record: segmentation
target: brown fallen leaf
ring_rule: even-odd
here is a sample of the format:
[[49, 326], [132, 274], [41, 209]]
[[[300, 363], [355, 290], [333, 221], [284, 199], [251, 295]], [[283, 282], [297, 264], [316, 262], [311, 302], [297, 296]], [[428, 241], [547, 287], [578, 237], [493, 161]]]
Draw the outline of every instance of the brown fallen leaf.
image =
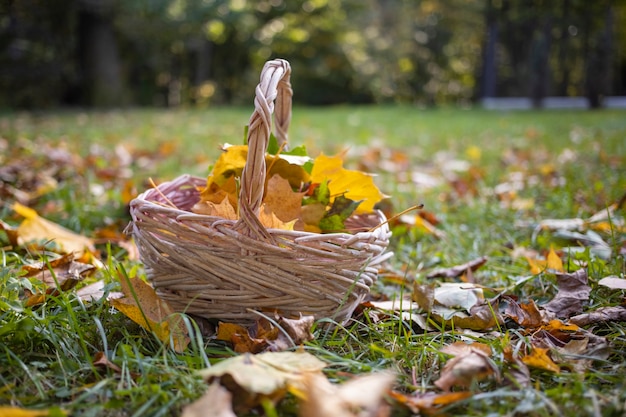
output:
[[179, 315], [175, 315], [173, 309], [163, 300], [159, 297], [151, 286], [139, 278], [130, 278], [120, 273], [120, 281], [125, 298], [111, 299], [111, 304], [117, 309], [139, 325], [152, 332], [162, 341], [166, 343], [173, 342], [174, 351], [181, 352], [185, 350], [190, 341], [185, 324]]
[[440, 351], [447, 354], [454, 356], [458, 356], [463, 355], [469, 353], [474, 350], [478, 350], [482, 351], [485, 355], [489, 356], [493, 354], [491, 347], [483, 343], [477, 342], [472, 343], [468, 343], [457, 341], [457, 342], [444, 346]]
[[513, 319], [516, 323], [525, 328], [532, 329], [539, 327], [542, 324], [543, 320], [541, 313], [532, 299], [527, 303], [523, 303], [519, 304], [510, 297], [504, 297], [507, 303], [507, 306], [505, 310], [505, 315]]
[[556, 273], [558, 291], [555, 297], [549, 302], [542, 307], [546, 310], [552, 312], [559, 317], [568, 317], [582, 312], [583, 304], [588, 301], [591, 288], [587, 285], [588, 279], [587, 271], [584, 268], [572, 273]]
[[475, 259], [463, 264], [448, 268], [437, 269], [431, 272], [427, 276], [427, 278], [455, 278], [460, 276], [468, 271], [468, 270], [474, 272], [485, 264], [489, 259], [485, 256]]
[[66, 291], [74, 287], [75, 285], [94, 272], [96, 268], [92, 265], [74, 261], [74, 253], [68, 253], [57, 258], [36, 263], [23, 265], [22, 270], [26, 272], [25, 276], [38, 279], [48, 287], [53, 288], [57, 288]]
[[259, 353], [265, 350], [269, 344], [268, 339], [252, 337], [248, 329], [240, 325], [232, 323], [220, 323], [218, 326], [216, 339], [229, 342], [233, 344], [233, 350], [238, 353]]
[[304, 388], [299, 413], [299, 417], [384, 417], [390, 415], [390, 406], [384, 401], [384, 397], [396, 378], [392, 373], [381, 372], [357, 377], [340, 385], [332, 385], [323, 374], [308, 374], [304, 380]]
[[[122, 374], [122, 370], [119, 366], [112, 362], [108, 359], [104, 352], [97, 352], [94, 356], [93, 361], [93, 365], [104, 368], [109, 369], [118, 374]], [[135, 374], [134, 377], [138, 375]]]
[[502, 350], [506, 365], [503, 371], [503, 376], [504, 384], [519, 388], [525, 388], [530, 387], [531, 382], [530, 372], [527, 366], [509, 344]]
[[279, 316], [275, 318], [275, 322], [278, 326], [269, 320], [263, 317], [259, 318], [250, 328], [246, 328], [240, 325], [231, 323], [220, 323], [218, 327], [217, 339], [231, 342], [235, 351], [239, 353], [260, 353], [267, 350], [273, 352], [284, 351], [302, 344], [313, 339], [311, 331], [314, 321], [314, 316], [304, 316], [298, 319], [290, 319]]
[[[493, 328], [499, 323], [503, 323], [504, 321], [498, 312], [498, 308], [497, 305], [491, 305], [487, 302], [477, 305], [471, 308], [469, 313], [461, 312], [456, 312], [449, 320], [455, 328], [461, 328], [475, 330], [479, 331]], [[431, 315], [443, 324], [449, 322], [441, 316], [438, 316], [435, 309]]]
[[493, 376], [499, 377], [498, 367], [495, 364], [483, 350], [485, 348], [478, 348], [474, 349], [470, 347], [466, 349], [463, 353], [456, 356], [449, 360], [442, 369], [440, 377], [434, 384], [443, 391], [450, 391], [452, 387], [470, 387], [473, 383], [487, 378]]
[[302, 209], [302, 200], [305, 192], [294, 192], [288, 180], [277, 174], [271, 177], [267, 182], [266, 193], [263, 202], [282, 222], [291, 222], [299, 217]]
[[626, 322], [626, 307], [622, 306], [617, 306], [615, 307], [601, 307], [591, 312], [574, 316], [569, 318], [569, 322], [581, 326], [587, 326], [593, 324], [605, 322]]
[[224, 196], [222, 200], [219, 204], [209, 201], [205, 201], [199, 202], [192, 208], [195, 213], [201, 214], [223, 218], [229, 220], [237, 220], [238, 218], [237, 214], [234, 208], [230, 202], [228, 196]]
[[214, 381], [209, 387], [203, 396], [194, 402], [184, 407], [181, 417], [237, 417], [232, 408], [232, 394], [226, 389], [220, 385], [218, 381]]
[[264, 203], [260, 209], [259, 216], [259, 220], [265, 228], [272, 229], [290, 230], [294, 230], [294, 226], [297, 220], [293, 220], [288, 222], [284, 222], [277, 217], [275, 213]]
[[573, 339], [568, 342], [562, 347], [557, 347], [556, 350], [560, 357], [555, 362], [559, 363], [561, 366], [571, 368], [574, 372], [583, 373], [590, 368], [594, 358], [592, 357], [586, 357], [586, 353], [589, 345], [589, 338], [582, 338], [580, 339]]
[[291, 319], [283, 317], [278, 317], [277, 322], [280, 328], [275, 339], [271, 340], [269, 343], [268, 350], [276, 352], [286, 350], [303, 344], [308, 341], [312, 341], [314, 337], [311, 331], [314, 321], [314, 316], [303, 316], [298, 319]]
[[420, 284], [415, 281], [412, 294], [411, 299], [417, 303], [421, 308], [423, 310], [427, 312], [431, 311], [434, 304], [434, 298], [435, 284]]

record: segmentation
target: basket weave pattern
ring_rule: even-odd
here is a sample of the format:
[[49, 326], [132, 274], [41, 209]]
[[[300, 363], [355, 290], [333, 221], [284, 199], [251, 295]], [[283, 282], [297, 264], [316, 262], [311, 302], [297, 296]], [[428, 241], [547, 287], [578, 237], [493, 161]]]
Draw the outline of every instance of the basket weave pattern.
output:
[[[265, 64], [255, 94], [255, 109], [250, 119], [248, 134], [249, 152], [242, 175], [239, 199], [240, 220], [228, 220], [218, 217], [192, 213], [191, 209], [200, 199], [199, 191], [206, 183], [206, 179], [184, 175], [145, 192], [131, 202], [131, 228], [149, 279], [160, 296], [176, 310], [203, 317], [246, 324], [259, 317], [252, 310], [278, 312], [286, 316], [313, 314], [316, 318], [329, 317], [341, 322], [349, 317], [377, 278], [377, 266], [393, 254], [386, 251], [391, 233], [386, 224], [368, 232], [322, 234], [265, 228], [257, 218], [263, 198], [266, 174], [265, 155], [274, 116], [274, 132], [279, 144], [287, 142], [287, 131], [290, 123], [292, 90], [289, 82], [290, 66], [286, 60], [273, 60]], [[347, 221], [367, 230], [387, 221], [381, 212], [356, 217]]]

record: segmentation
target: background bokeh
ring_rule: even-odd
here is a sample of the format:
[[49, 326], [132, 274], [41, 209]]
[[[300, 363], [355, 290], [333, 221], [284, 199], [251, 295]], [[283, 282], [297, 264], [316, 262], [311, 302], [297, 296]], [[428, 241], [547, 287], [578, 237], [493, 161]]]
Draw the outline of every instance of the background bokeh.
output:
[[544, 96], [586, 96], [591, 107], [602, 106], [604, 96], [626, 96], [626, 1], [613, 0], [221, 0], [0, 0], [0, 108], [45, 108], [63, 106], [101, 107], [126, 105], [141, 106], [199, 106], [248, 103], [263, 62], [277, 56], [291, 61], [297, 102], [311, 104], [408, 102], [423, 105], [467, 105], [486, 97], [528, 97], [538, 106]]

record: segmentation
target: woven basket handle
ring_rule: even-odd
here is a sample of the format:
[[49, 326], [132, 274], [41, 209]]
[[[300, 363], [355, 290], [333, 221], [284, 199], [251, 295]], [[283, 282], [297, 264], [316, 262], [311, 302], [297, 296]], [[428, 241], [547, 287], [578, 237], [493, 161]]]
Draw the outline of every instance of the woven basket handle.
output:
[[279, 146], [284, 144], [286, 146], [288, 139], [287, 131], [291, 120], [291, 105], [293, 93], [290, 82], [291, 65], [285, 60], [278, 59], [266, 62], [260, 76], [260, 81], [255, 90], [255, 109], [249, 121], [247, 140], [249, 148], [246, 163], [242, 173], [239, 203], [240, 207], [240, 225], [244, 224], [250, 229], [265, 236], [264, 230], [259, 230], [259, 226], [263, 229], [258, 220], [258, 214], [263, 199], [266, 176], [266, 170], [265, 155], [269, 141], [272, 123], [272, 113], [274, 113], [274, 130]]

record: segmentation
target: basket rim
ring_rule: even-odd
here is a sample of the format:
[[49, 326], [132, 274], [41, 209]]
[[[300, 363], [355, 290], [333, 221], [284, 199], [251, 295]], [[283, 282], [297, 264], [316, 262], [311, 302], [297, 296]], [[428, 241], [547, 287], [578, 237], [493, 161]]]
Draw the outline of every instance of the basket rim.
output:
[[[199, 194], [197, 187], [205, 182], [204, 178], [188, 174], [183, 174], [171, 180], [163, 182], [156, 187], [144, 191], [131, 201], [130, 205], [131, 211], [135, 209], [140, 210], [150, 207], [166, 212], [177, 213], [176, 219], [189, 221], [196, 220], [200, 221], [205, 220], [214, 222], [216, 221], [223, 225], [229, 225], [233, 227], [238, 224], [239, 220], [235, 220], [225, 219], [221, 217], [202, 214], [179, 208], [170, 204], [162, 203], [150, 197], [162, 196], [169, 199], [168, 196], [177, 192], [183, 187], [189, 185]], [[348, 238], [347, 243], [362, 239], [366, 236], [383, 235], [387, 235], [391, 233], [388, 225], [386, 216], [379, 209], [371, 213], [375, 214], [379, 220], [381, 225], [372, 231], [359, 231], [355, 233], [343, 232], [323, 233], [319, 233], [296, 230], [290, 230], [274, 228], [264, 228], [274, 236], [280, 235], [297, 236], [296, 241], [308, 240], [328, 240], [340, 238]], [[166, 194], [163, 189], [170, 191]]]

